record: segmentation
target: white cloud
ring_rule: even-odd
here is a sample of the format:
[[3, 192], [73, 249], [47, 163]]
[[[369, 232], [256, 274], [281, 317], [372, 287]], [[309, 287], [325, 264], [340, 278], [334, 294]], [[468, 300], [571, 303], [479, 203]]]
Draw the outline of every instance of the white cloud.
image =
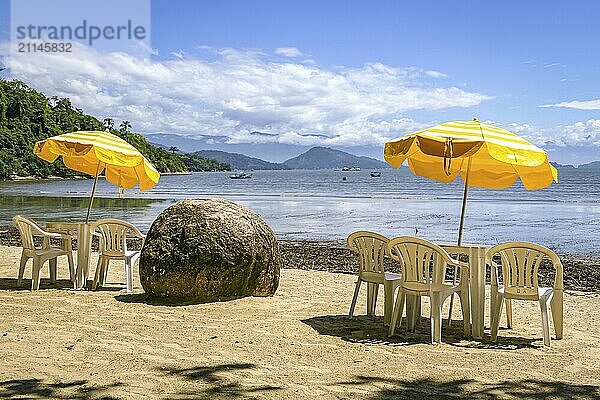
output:
[[581, 121], [568, 125], [561, 125], [550, 128], [539, 128], [529, 124], [524, 124], [510, 123], [503, 127], [522, 136], [540, 147], [555, 146], [561, 147], [572, 146], [579, 147], [600, 146], [600, 120], [596, 119], [590, 119], [586, 121]]
[[562, 65], [560, 63], [552, 62], [553, 63], [548, 63], [543, 65], [543, 68], [550, 68], [560, 66]]
[[283, 48], [279, 48], [275, 49], [274, 53], [281, 56], [293, 58], [300, 57], [304, 55], [298, 48], [294, 47], [281, 47]]
[[428, 70], [424, 72], [427, 75], [433, 78], [447, 78], [448, 76], [448, 75], [438, 71], [432, 70]]
[[581, 101], [576, 100], [567, 102], [563, 102], [554, 104], [548, 104], [539, 106], [545, 108], [558, 107], [569, 108], [583, 110], [600, 110], [600, 99], [591, 100]]
[[[421, 124], [403, 117], [404, 113], [414, 110], [438, 110], [454, 107], [472, 107], [491, 98], [486, 95], [453, 87], [428, 86], [426, 77], [442, 77], [444, 73], [411, 67], [400, 68], [378, 63], [369, 63], [359, 67], [322, 68], [315, 64], [274, 61], [271, 56], [260, 51], [244, 51], [228, 48], [222, 49], [202, 48], [212, 54], [206, 59], [175, 51], [169, 59], [152, 60], [121, 53], [101, 53], [91, 48], [76, 45], [72, 56], [48, 53], [4, 59], [11, 69], [11, 77], [22, 80], [48, 95], [71, 97], [74, 105], [99, 118], [110, 117], [131, 122], [135, 130], [145, 133], [173, 133], [191, 136], [227, 136], [230, 142], [269, 142], [344, 145], [378, 144], [403, 133], [422, 128]], [[275, 134], [271, 136], [251, 135], [256, 131]]]

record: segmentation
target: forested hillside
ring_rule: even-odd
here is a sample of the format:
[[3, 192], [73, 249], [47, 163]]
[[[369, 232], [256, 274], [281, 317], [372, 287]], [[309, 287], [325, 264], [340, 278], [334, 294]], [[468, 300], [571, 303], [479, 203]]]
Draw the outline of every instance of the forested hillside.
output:
[[[133, 145], [149, 159], [160, 172], [183, 172], [189, 170], [180, 155], [152, 145], [142, 135], [132, 132], [131, 124], [124, 120], [117, 129], [113, 125], [113, 121], [107, 118], [101, 122], [96, 118], [86, 114], [80, 109], [74, 107], [68, 98], [47, 97], [20, 81], [0, 79], [0, 179], [8, 179], [18, 176], [28, 176], [41, 177], [56, 176], [67, 177], [79, 174], [65, 167], [60, 159], [51, 164], [44, 161], [35, 156], [32, 151], [35, 142], [62, 133], [81, 130], [100, 130], [109, 129], [111, 133], [119, 136]], [[228, 170], [230, 166], [196, 156], [193, 161], [194, 170]]]

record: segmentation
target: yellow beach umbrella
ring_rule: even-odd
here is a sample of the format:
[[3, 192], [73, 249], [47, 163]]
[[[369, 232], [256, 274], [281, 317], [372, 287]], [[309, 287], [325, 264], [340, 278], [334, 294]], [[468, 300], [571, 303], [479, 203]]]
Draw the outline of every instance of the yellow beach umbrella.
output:
[[465, 184], [458, 238], [458, 246], [461, 242], [468, 188], [473, 187], [500, 189], [511, 187], [519, 177], [527, 190], [534, 190], [547, 187], [554, 181], [558, 182], [558, 172], [549, 162], [547, 155], [544, 151], [519, 136], [504, 129], [481, 123], [476, 118], [472, 121], [459, 121], [444, 123], [428, 129], [405, 135], [385, 144], [384, 159], [395, 168], [399, 168], [406, 160], [410, 169], [414, 174], [441, 182], [448, 183], [453, 181], [460, 175]]
[[148, 160], [134, 147], [122, 139], [106, 131], [77, 131], [56, 136], [37, 142], [34, 147], [33, 152], [39, 157], [49, 162], [55, 161], [61, 155], [64, 164], [69, 168], [95, 177], [86, 219], [87, 224], [92, 204], [98, 177], [103, 171], [107, 181], [116, 185], [120, 188], [132, 188], [138, 184], [142, 191], [150, 189], [157, 184], [161, 175]]

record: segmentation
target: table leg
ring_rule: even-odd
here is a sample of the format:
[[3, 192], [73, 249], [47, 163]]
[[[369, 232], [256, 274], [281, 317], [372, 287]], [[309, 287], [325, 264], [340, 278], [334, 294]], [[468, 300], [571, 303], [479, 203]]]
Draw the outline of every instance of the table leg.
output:
[[77, 233], [78, 241], [77, 268], [76, 277], [77, 275], [77, 286], [79, 289], [84, 288], [87, 283], [89, 266], [89, 261], [91, 250], [91, 233], [89, 224], [83, 223], [79, 225]]

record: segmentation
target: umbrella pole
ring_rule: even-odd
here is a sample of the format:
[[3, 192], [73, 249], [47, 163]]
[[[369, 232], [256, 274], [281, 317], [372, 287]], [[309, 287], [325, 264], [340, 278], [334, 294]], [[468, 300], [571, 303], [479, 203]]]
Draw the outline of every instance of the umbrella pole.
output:
[[[457, 246], [461, 246], [462, 236], [462, 232], [464, 223], [464, 219], [466, 210], [466, 203], [468, 192], [468, 184], [471, 165], [471, 157], [469, 157], [468, 160], [467, 170], [465, 178], [465, 185], [463, 195], [461, 214], [459, 226], [458, 238], [457, 242]], [[452, 325], [451, 324], [451, 320], [454, 300], [454, 293], [451, 295], [449, 307], [448, 326]], [[457, 283], [457, 269], [455, 266], [454, 271], [453, 284], [456, 285]]]
[[468, 160], [467, 170], [465, 180], [465, 185], [463, 195], [462, 205], [458, 236], [457, 245], [460, 246], [462, 241], [462, 234], [466, 209], [466, 205], [469, 185], [469, 177], [471, 165], [471, 157], [469, 157]]
[[95, 192], [97, 184], [100, 166], [100, 162], [99, 161], [96, 172], [93, 186], [88, 207], [85, 223], [87, 224], [89, 222], [89, 218], [93, 202]]

